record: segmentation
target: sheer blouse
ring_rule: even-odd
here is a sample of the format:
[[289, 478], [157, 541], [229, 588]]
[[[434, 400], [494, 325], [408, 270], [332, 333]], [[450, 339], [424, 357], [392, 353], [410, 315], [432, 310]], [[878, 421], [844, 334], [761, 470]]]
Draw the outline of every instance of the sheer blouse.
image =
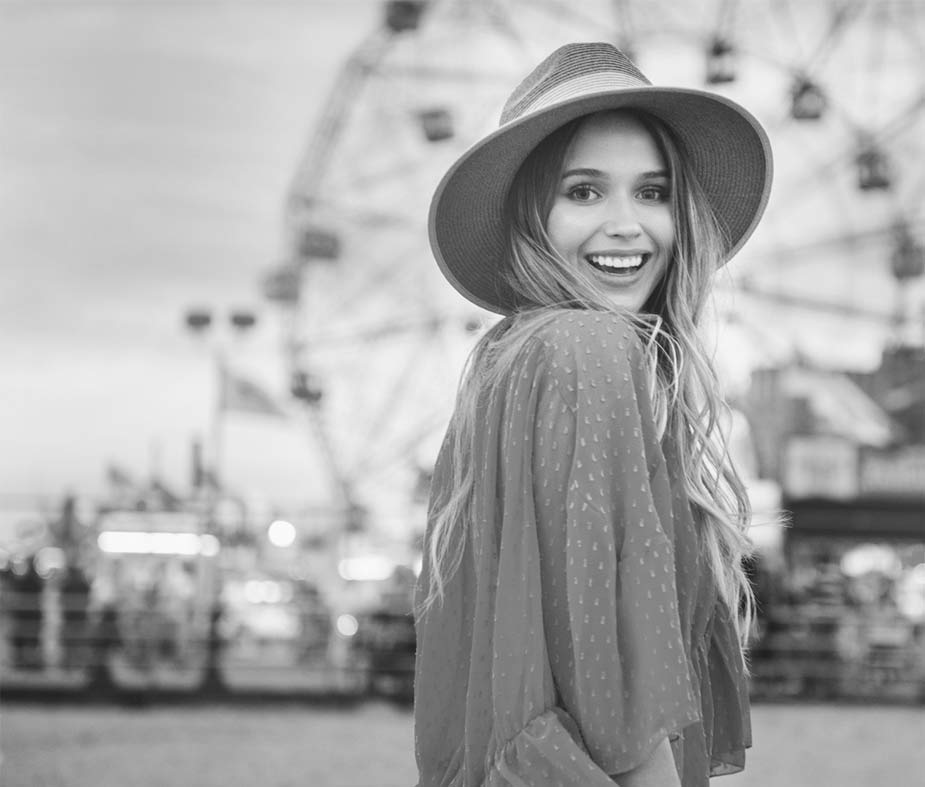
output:
[[[703, 787], [711, 776], [741, 771], [750, 741], [749, 707], [742, 658], [728, 609], [717, 596], [670, 440], [659, 441], [651, 409], [643, 347], [626, 321], [611, 313], [560, 311], [530, 334], [501, 381], [481, 396], [475, 451], [474, 513], [460, 567], [447, 584], [444, 602], [433, 605], [417, 622], [415, 745], [420, 787], [581, 786], [612, 787], [612, 778], [641, 765], [661, 740], [668, 736], [683, 787]], [[445, 442], [433, 474], [435, 496], [453, 482], [452, 457]], [[426, 557], [417, 592], [425, 589], [432, 569]]]

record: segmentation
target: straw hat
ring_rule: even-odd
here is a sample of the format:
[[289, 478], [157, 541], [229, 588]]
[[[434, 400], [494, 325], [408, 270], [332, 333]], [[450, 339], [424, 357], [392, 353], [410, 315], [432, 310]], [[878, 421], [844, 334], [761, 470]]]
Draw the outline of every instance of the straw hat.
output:
[[544, 60], [513, 92], [502, 111], [499, 128], [466, 151], [443, 177], [432, 200], [429, 218], [430, 241], [438, 264], [450, 283], [466, 298], [480, 307], [505, 315], [517, 307], [518, 297], [502, 278], [507, 239], [503, 218], [505, 199], [517, 170], [536, 145], [552, 132], [576, 118], [602, 110], [641, 109], [662, 121], [673, 131], [700, 182], [729, 242], [723, 261], [728, 261], [742, 246], [756, 226], [766, 206], [772, 179], [772, 156], [766, 132], [749, 112], [725, 97], [695, 89], [654, 86], [621, 51], [607, 43], [576, 43], [561, 47]]

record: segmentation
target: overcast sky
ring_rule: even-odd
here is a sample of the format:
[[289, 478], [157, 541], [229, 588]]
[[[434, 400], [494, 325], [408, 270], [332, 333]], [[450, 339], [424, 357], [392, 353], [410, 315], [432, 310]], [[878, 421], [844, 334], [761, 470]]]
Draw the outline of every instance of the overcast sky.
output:
[[[236, 306], [258, 307], [265, 319], [236, 353], [244, 367], [278, 388], [279, 337], [257, 287], [261, 272], [280, 254], [281, 204], [293, 169], [341, 62], [374, 23], [378, 4], [363, 1], [294, 3], [181, 3], [133, 2], [16, 3], [0, 5], [0, 226], [3, 247], [0, 298], [0, 435], [0, 491], [5, 495], [99, 490], [110, 459], [141, 476], [154, 464], [178, 485], [184, 485], [189, 438], [209, 425], [210, 349], [184, 332], [181, 317], [187, 306], [204, 304], [223, 316]], [[291, 473], [300, 449], [291, 429], [270, 430], [281, 474]], [[231, 332], [214, 331], [215, 341]]]

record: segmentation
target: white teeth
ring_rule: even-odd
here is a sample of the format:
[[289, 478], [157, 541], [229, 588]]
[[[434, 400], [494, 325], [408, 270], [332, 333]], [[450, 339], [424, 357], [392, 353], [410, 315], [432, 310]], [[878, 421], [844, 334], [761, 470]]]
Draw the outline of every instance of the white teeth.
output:
[[604, 267], [616, 269], [626, 269], [635, 268], [641, 266], [643, 261], [643, 255], [624, 256], [602, 255], [590, 255], [589, 260], [595, 264]]

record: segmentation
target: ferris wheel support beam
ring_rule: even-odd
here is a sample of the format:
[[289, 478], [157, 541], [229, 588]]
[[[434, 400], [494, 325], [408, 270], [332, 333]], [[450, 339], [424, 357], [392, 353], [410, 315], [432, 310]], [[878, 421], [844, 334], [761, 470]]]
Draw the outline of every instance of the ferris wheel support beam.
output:
[[[287, 194], [285, 209], [290, 220], [297, 223], [298, 217], [315, 203], [318, 191], [323, 181], [339, 136], [346, 127], [358, 97], [369, 75], [380, 65], [395, 41], [395, 34], [384, 26], [372, 33], [347, 60], [338, 75], [329, 93], [325, 108], [300, 162], [297, 166]], [[306, 413], [310, 428], [327, 464], [330, 480], [348, 517], [348, 525], [359, 508], [352, 478], [345, 472], [320, 408], [320, 403], [306, 404]], [[292, 370], [300, 369], [299, 357], [302, 344], [295, 313], [288, 327], [287, 353]]]
[[393, 44], [396, 37], [389, 30], [380, 28], [373, 32], [347, 60], [329, 93], [324, 112], [319, 122], [288, 190], [287, 209], [290, 215], [296, 214], [314, 201], [317, 188], [322, 181], [336, 140], [346, 125], [359, 93], [369, 73], [377, 68]]

